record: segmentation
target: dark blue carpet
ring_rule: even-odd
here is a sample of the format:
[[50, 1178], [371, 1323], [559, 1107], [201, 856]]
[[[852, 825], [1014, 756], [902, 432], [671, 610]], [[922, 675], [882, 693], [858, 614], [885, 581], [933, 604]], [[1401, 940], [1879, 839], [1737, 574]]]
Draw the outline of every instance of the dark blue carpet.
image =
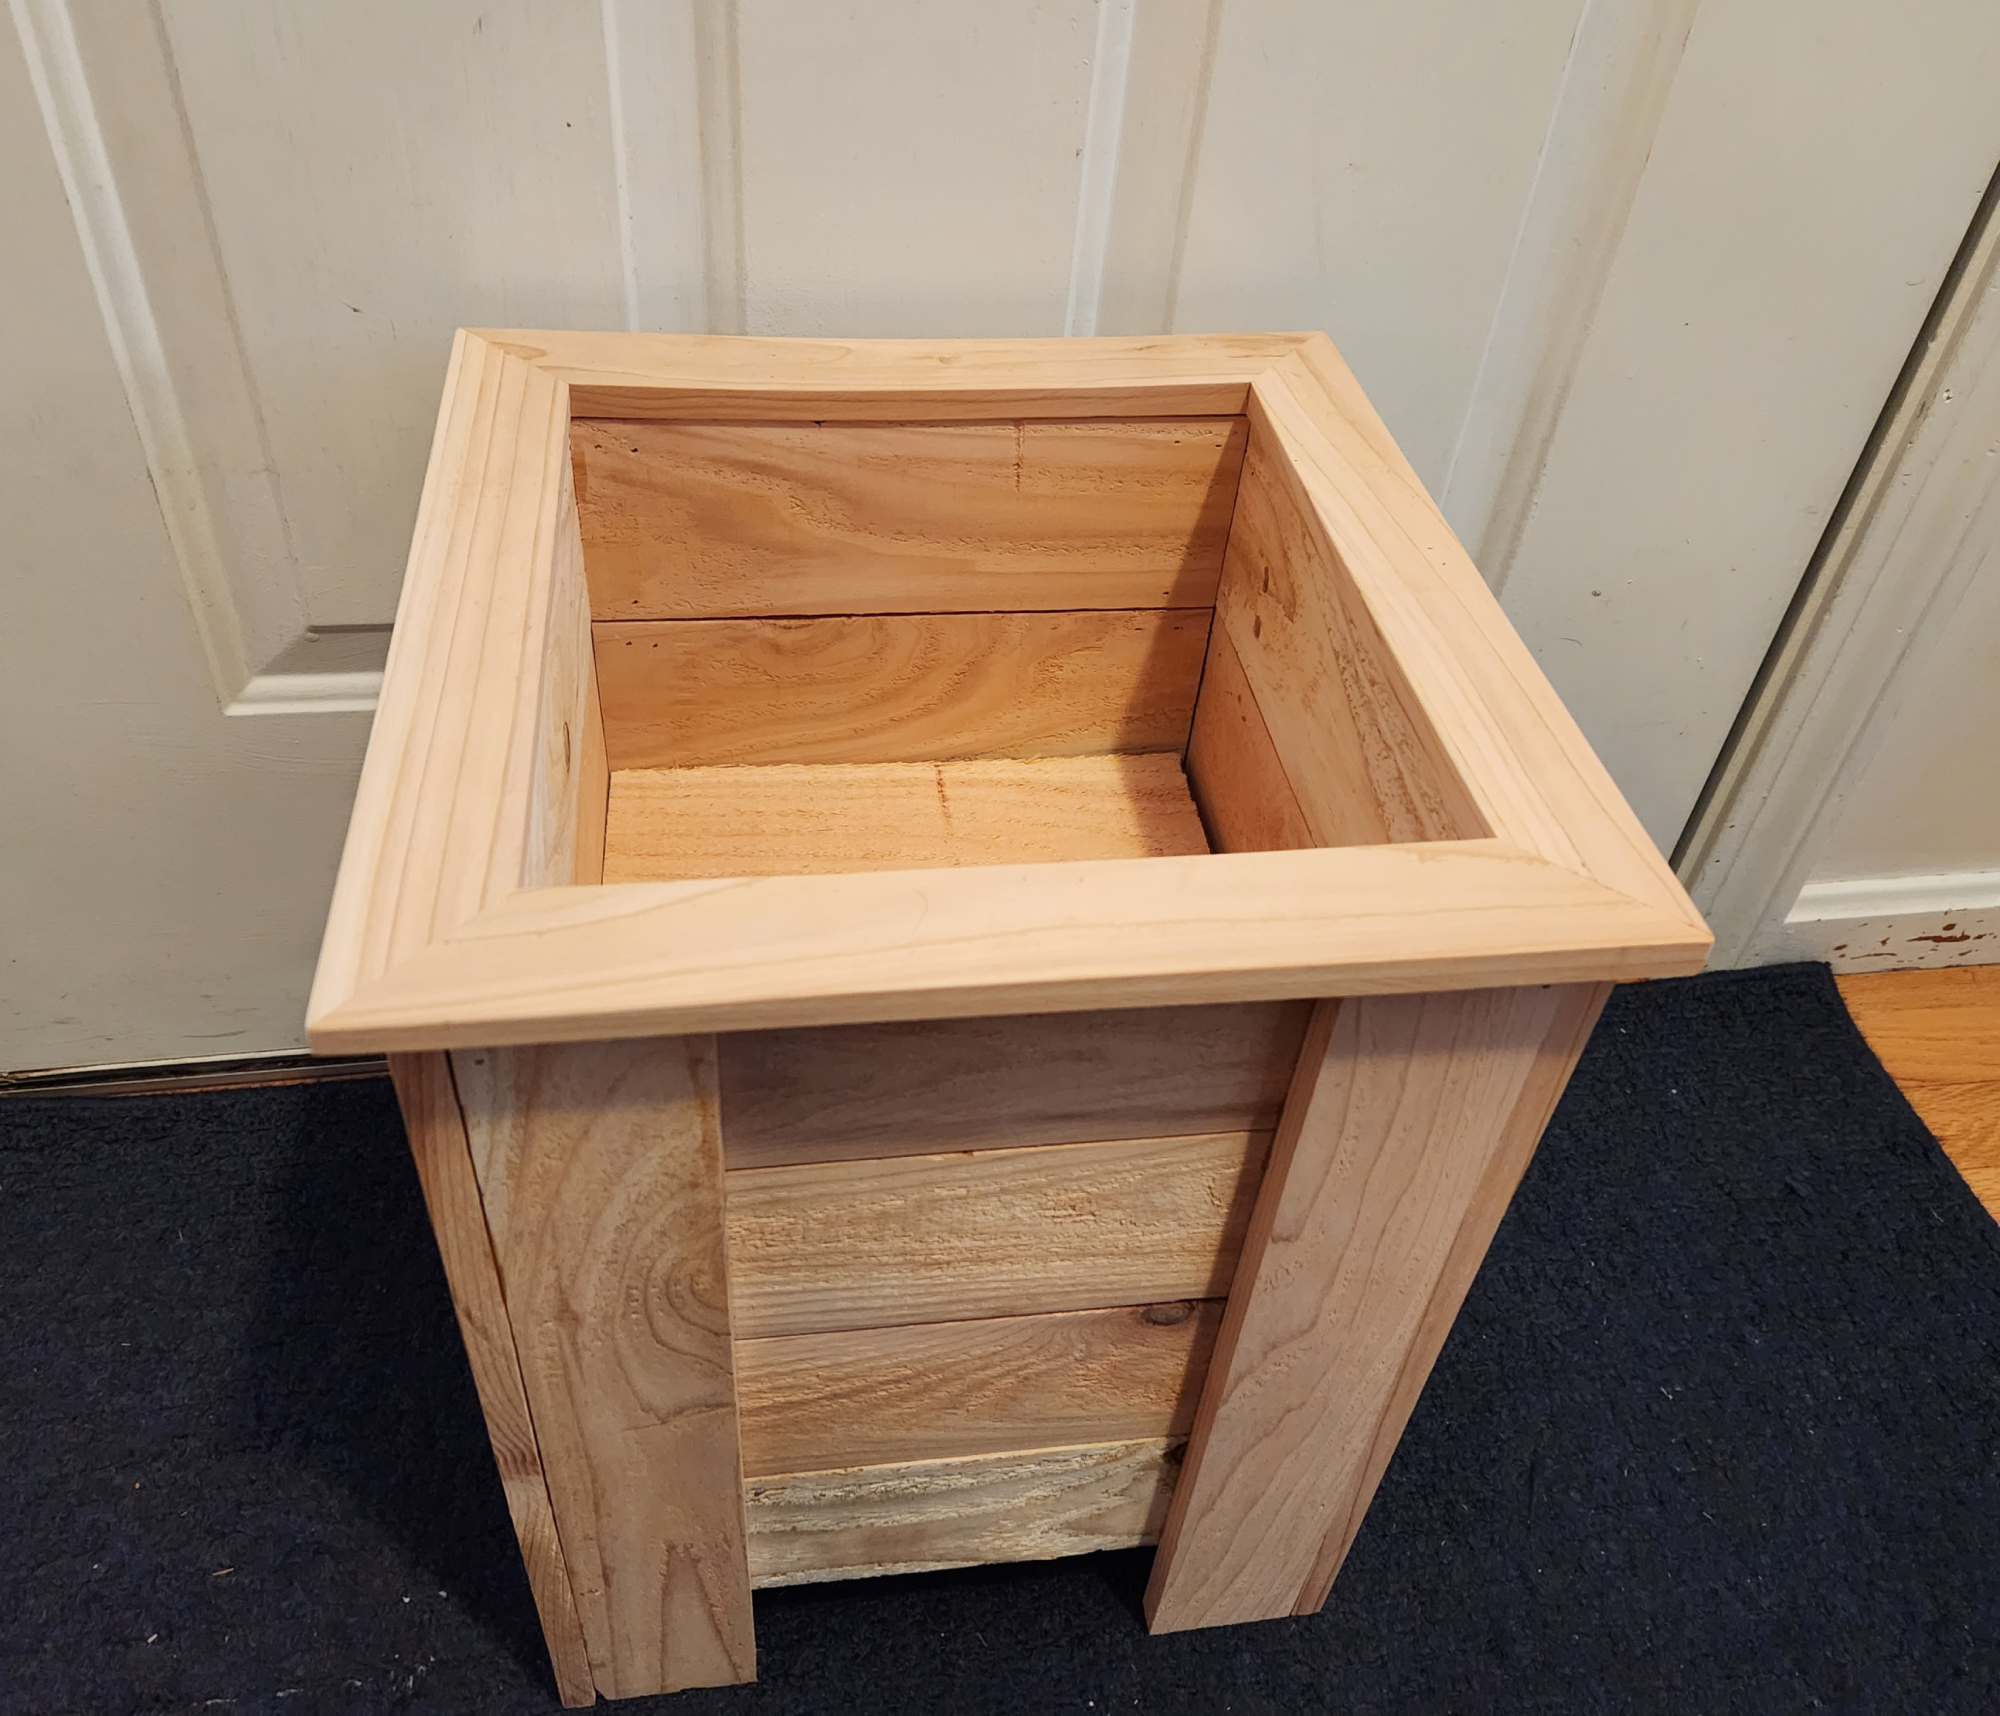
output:
[[[1329, 1605], [1319, 1617], [1152, 1640], [1137, 1617], [1144, 1553], [775, 1593], [759, 1599], [760, 1685], [617, 1707], [682, 1713], [857, 1712], [1989, 1712], [2000, 1708], [2000, 1235], [1854, 1032], [1823, 967], [1793, 967], [1631, 988], [1616, 995], [1479, 1277]], [[176, 1097], [7, 1100], [0, 1115], [0, 1710], [38, 1713], [451, 1711], [503, 1716], [557, 1707], [388, 1086], [366, 1082]]]

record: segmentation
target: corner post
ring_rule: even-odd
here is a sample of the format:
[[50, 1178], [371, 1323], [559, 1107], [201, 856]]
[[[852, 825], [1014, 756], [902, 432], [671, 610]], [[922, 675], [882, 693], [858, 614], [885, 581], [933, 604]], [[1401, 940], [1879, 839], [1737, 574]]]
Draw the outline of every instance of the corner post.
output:
[[1316, 1612], [1323, 1603], [1482, 1257], [1610, 989], [1601, 983], [1321, 1001], [1314, 1012], [1260, 1191], [1145, 1599], [1155, 1633]]

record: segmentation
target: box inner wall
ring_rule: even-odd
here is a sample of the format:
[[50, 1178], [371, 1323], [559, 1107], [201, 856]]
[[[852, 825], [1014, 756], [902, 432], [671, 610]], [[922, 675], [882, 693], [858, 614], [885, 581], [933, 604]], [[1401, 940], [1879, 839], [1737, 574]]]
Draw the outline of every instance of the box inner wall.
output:
[[1247, 431], [1241, 417], [964, 424], [723, 424], [577, 422], [572, 453], [610, 780], [603, 879], [608, 882], [1177, 855], [1210, 851], [1183, 770]]

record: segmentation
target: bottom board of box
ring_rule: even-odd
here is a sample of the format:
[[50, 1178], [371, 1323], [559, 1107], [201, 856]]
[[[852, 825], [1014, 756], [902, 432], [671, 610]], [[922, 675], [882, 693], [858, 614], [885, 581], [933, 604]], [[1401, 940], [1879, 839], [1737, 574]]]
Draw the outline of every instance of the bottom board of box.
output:
[[752, 1584], [763, 1587], [912, 1572], [1006, 1560], [1045, 1559], [1157, 1542], [1171, 1495], [1183, 1438], [1148, 1438], [1109, 1443], [803, 1473], [750, 1480], [745, 1487], [747, 1545]]

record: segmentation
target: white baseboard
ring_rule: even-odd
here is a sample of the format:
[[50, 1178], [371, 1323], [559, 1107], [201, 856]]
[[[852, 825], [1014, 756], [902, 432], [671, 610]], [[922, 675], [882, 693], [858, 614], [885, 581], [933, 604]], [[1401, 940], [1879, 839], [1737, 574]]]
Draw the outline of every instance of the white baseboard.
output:
[[2000, 869], [1918, 876], [1865, 878], [1808, 883], [1787, 918], [1753, 963], [1790, 959], [1822, 959], [1840, 971], [1862, 972], [2000, 963]]

